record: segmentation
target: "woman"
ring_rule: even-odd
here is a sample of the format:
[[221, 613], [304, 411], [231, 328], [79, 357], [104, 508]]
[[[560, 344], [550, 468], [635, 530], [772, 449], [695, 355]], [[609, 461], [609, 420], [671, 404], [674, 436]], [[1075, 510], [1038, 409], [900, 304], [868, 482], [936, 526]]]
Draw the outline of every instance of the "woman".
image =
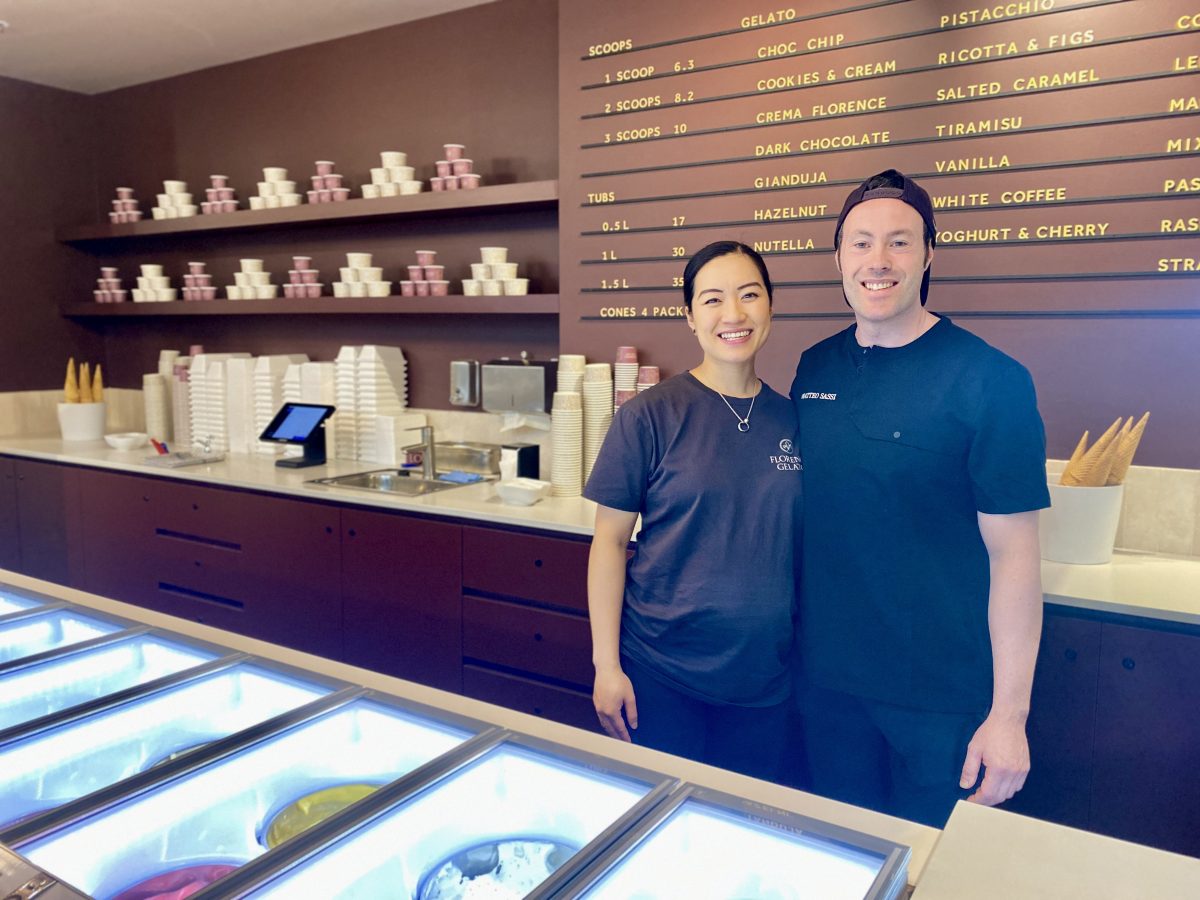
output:
[[[724, 240], [704, 247], [686, 265], [683, 288], [688, 322], [704, 355], [698, 366], [627, 401], [616, 415], [583, 495], [599, 503], [590, 555], [588, 585], [595, 671], [594, 704], [604, 731], [615, 737], [765, 779], [778, 776], [789, 694], [788, 658], [793, 634], [795, 529], [801, 502], [801, 465], [794, 451], [795, 419], [792, 403], [757, 379], [754, 362], [771, 329], [772, 285], [762, 257], [744, 244]], [[626, 549], [639, 514], [643, 519], [634, 557], [626, 565]]]

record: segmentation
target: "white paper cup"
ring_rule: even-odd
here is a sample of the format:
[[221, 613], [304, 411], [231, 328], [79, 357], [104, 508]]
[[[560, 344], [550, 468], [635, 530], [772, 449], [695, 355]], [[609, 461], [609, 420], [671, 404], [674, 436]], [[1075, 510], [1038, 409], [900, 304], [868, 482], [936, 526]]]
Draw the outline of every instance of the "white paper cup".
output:
[[373, 258], [371, 253], [361, 252], [347, 252], [347, 263], [349, 267], [358, 269], [371, 267], [373, 263]]
[[263, 271], [263, 259], [239, 259], [241, 273], [257, 273]]
[[[155, 206], [151, 210], [153, 220], [162, 220], [167, 218], [167, 214], [164, 208]], [[115, 213], [110, 213], [110, 216], [119, 215]]]
[[504, 279], [503, 284], [504, 294], [508, 296], [522, 296], [527, 295], [529, 279], [523, 278], [516, 278], [514, 279]]
[[181, 205], [176, 207], [178, 211], [178, 216], [182, 218], [191, 217], [195, 216], [199, 214], [199, 207], [195, 205]]
[[507, 261], [507, 248], [503, 247], [480, 247], [482, 262], [491, 265], [502, 264]]
[[482, 292], [481, 289], [481, 281], [473, 279], [464, 279], [462, 282], [463, 294], [466, 296], [480, 296]]
[[160, 289], [156, 290], [157, 300], [160, 302], [172, 302], [176, 301], [178, 296], [177, 289], [173, 288], [169, 288], [165, 289]]
[[378, 185], [381, 197], [392, 197], [400, 195], [400, 185], [393, 182], [387, 182]]
[[367, 284], [362, 281], [348, 283], [349, 295], [354, 298], [362, 298], [367, 296]]
[[275, 195], [282, 195], [296, 193], [296, 182], [292, 180], [283, 180], [273, 183]]
[[359, 270], [353, 267], [339, 267], [339, 273], [342, 282], [351, 283], [360, 280], [359, 274]]
[[164, 180], [163, 184], [164, 192], [168, 194], [181, 194], [187, 192], [187, 183], [183, 181], [173, 180]]
[[102, 440], [105, 432], [106, 405], [103, 401], [98, 403], [59, 403], [56, 408], [63, 442], [76, 442]]
[[1109, 563], [1112, 558], [1115, 538], [1119, 523], [1124, 486], [1080, 487], [1049, 483], [1052, 507], [1040, 511], [1039, 532], [1042, 558], [1056, 562], [1091, 565]]
[[235, 285], [239, 287], [252, 287], [253, 284], [250, 278], [251, 273], [238, 271], [233, 273]]
[[152, 276], [148, 277], [148, 286], [153, 289], [157, 290], [162, 289], [167, 289], [171, 287], [170, 277], [166, 276], [160, 275], [158, 276]]
[[407, 165], [407, 157], [406, 153], [398, 151], [382, 151], [380, 155], [383, 167], [388, 168], [396, 166], [403, 166]]
[[368, 297], [378, 298], [391, 296], [391, 281], [374, 281], [368, 284], [367, 283]]
[[[237, 285], [231, 285], [226, 287], [227, 298], [232, 301], [241, 300], [243, 288]], [[254, 288], [250, 288], [251, 292]]]
[[389, 181], [389, 175], [388, 168], [384, 167], [374, 167], [370, 169], [371, 183], [379, 186]]
[[279, 182], [288, 180], [288, 169], [281, 167], [264, 167], [263, 172], [264, 182]]
[[257, 183], [258, 195], [262, 197], [272, 196], [276, 194], [276, 186], [275, 182], [265, 181]]
[[473, 263], [470, 265], [472, 273], [472, 278], [476, 280], [486, 280], [492, 278], [492, 271], [491, 267], [485, 263]]
[[[175, 205], [172, 195], [163, 193], [156, 194], [156, 201], [159, 207], [165, 207], [163, 208]], [[114, 203], [121, 202], [119, 201], [114, 201]]]
[[266, 208], [266, 198], [261, 196], [251, 196], [249, 199], [250, 210], [261, 210]]
[[282, 207], [282, 197], [278, 195], [272, 195], [264, 198], [266, 208], [270, 209]]
[[401, 195], [412, 195], [421, 193], [425, 184], [418, 180], [403, 181], [399, 185]]
[[148, 278], [161, 277], [163, 273], [163, 266], [158, 264], [143, 264], [139, 266], [142, 277]]
[[333, 290], [333, 296], [336, 298], [346, 298], [350, 296], [349, 289], [349, 285], [343, 281], [334, 282], [332, 286]]
[[277, 296], [277, 286], [272, 284], [263, 284], [253, 287], [255, 299], [265, 300], [266, 299], [275, 299]]
[[503, 280], [512, 279], [517, 279], [518, 264], [511, 262], [505, 262], [492, 265], [492, 277]]
[[382, 267], [371, 266], [367, 267], [362, 267], [358, 269], [359, 280], [365, 282], [378, 282], [382, 280], [382, 275], [383, 271]]
[[289, 193], [287, 194], [280, 195], [281, 205], [284, 207], [295, 207], [301, 205], [302, 197], [299, 193]]
[[268, 285], [270, 284], [271, 273], [259, 271], [255, 272], [249, 272], [245, 273], [248, 277], [249, 283], [256, 287]]
[[488, 296], [499, 296], [503, 295], [503, 290], [502, 281], [495, 279], [479, 280], [480, 290], [480, 294]]
[[376, 199], [381, 196], [380, 189], [380, 185], [375, 183], [362, 185], [362, 196], [367, 199]]
[[390, 181], [400, 183], [413, 180], [415, 172], [415, 168], [405, 165], [400, 165], [396, 166], [391, 166], [387, 167], [388, 176]]

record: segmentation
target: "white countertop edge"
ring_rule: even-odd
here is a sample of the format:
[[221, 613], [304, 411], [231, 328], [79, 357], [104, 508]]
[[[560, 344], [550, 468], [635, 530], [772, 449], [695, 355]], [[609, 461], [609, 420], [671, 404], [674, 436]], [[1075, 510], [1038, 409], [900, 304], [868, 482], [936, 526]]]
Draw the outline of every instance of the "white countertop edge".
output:
[[916, 883], [941, 834], [939, 830], [720, 769], [569, 726], [455, 694], [153, 611], [144, 608], [0, 569], [0, 583], [36, 592], [315, 673], [364, 686], [622, 762], [658, 771], [700, 785], [908, 846], [912, 851], [908, 872], [909, 885]]

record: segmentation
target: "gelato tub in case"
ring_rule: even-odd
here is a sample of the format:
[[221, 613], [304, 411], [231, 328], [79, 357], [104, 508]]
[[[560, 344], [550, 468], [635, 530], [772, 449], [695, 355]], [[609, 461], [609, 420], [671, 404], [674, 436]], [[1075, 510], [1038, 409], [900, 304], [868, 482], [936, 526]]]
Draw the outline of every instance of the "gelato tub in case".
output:
[[[224, 737], [302, 705], [330, 692], [328, 687], [272, 671], [259, 664], [240, 662], [45, 730], [0, 745], [0, 832], [4, 825], [89, 794], [206, 743]], [[144, 635], [131, 641], [144, 664], [155, 648], [166, 655], [177, 648], [159, 645], [162, 639]], [[142, 667], [143, 676], [164, 669], [164, 665]], [[195, 664], [201, 659], [181, 656], [177, 662]], [[97, 649], [112, 654], [122, 648], [106, 647]]]
[[125, 625], [70, 609], [53, 609], [19, 617], [0, 623], [0, 666], [29, 656], [62, 648], [123, 630]]

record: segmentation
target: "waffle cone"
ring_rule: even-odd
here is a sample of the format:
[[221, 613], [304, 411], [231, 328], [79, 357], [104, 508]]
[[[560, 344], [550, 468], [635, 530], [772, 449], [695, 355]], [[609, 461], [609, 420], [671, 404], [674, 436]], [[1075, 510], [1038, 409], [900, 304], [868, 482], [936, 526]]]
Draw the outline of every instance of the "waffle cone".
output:
[[90, 367], [86, 361], [80, 364], [78, 383], [79, 385], [79, 399], [81, 403], [93, 403], [91, 380]]
[[92, 390], [93, 402], [102, 402], [104, 399], [104, 385], [101, 364], [97, 363], [93, 376], [92, 385]]
[[1060, 478], [1060, 484], [1067, 484], [1068, 473], [1076, 466], [1086, 450], [1089, 433], [1086, 429], [1066, 465]]
[[80, 399], [78, 383], [77, 379], [74, 359], [73, 357], [68, 360], [64, 385], [64, 399], [66, 403], [79, 403]]
[[1114, 460], [1106, 479], [1106, 485], [1113, 485], [1122, 484], [1144, 433], [1150, 414], [1148, 410], [1131, 430], [1128, 426], [1132, 424], [1132, 416], [1127, 425], [1127, 430], [1123, 429]]
[[1114, 422], [1096, 442], [1076, 463], [1064, 472], [1060, 483], [1071, 486], [1104, 486], [1116, 452], [1116, 438], [1122, 425], [1122, 420], [1119, 416]]

